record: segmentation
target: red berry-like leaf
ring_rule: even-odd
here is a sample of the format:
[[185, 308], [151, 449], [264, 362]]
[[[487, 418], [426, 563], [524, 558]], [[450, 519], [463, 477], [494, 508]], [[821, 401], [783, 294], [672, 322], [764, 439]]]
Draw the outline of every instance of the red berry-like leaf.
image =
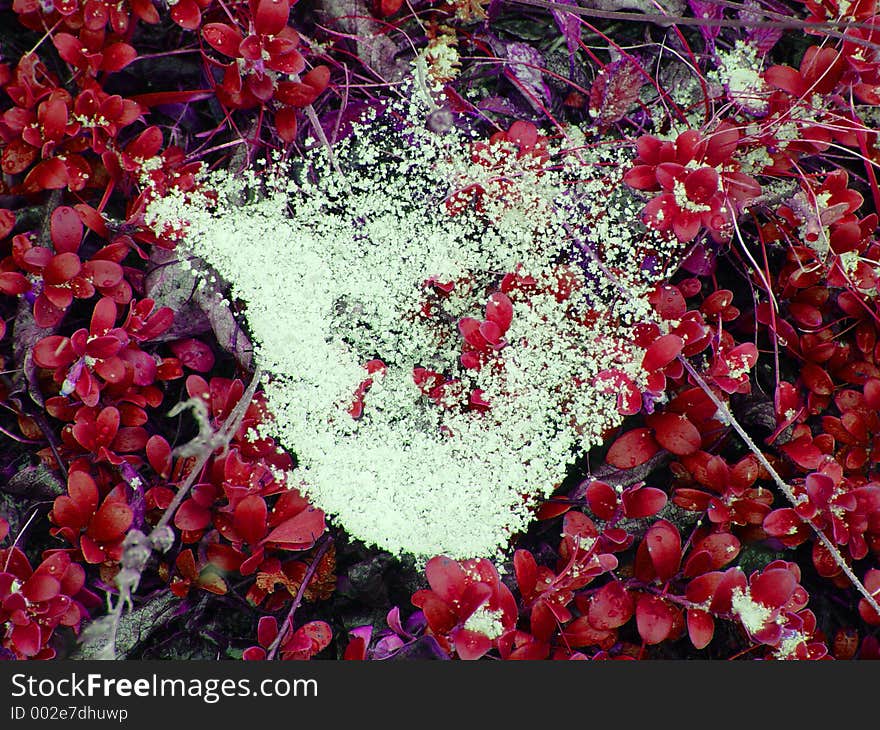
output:
[[158, 475], [164, 479], [168, 478], [170, 474], [172, 463], [172, 450], [167, 440], [158, 434], [149, 438], [145, 448], [148, 461], [151, 467]]
[[658, 596], [643, 594], [639, 594], [636, 603], [636, 623], [638, 632], [646, 644], [652, 645], [660, 643], [668, 638], [673, 625], [673, 614], [668, 605]]
[[50, 231], [52, 242], [57, 253], [67, 252], [74, 253], [78, 251], [83, 235], [83, 225], [78, 213], [74, 208], [67, 206], [59, 206], [52, 213], [50, 220]]
[[599, 481], [592, 481], [586, 490], [586, 499], [591, 510], [599, 519], [606, 520], [610, 519], [614, 514], [617, 507], [618, 500], [616, 491], [606, 483]]
[[204, 529], [211, 523], [211, 515], [210, 511], [201, 506], [193, 499], [188, 499], [181, 503], [175, 514], [174, 521], [175, 526], [182, 530], [193, 531]]
[[[874, 597], [876, 601], [880, 602], [880, 570], [872, 568], [866, 572], [863, 583], [868, 592]], [[866, 623], [873, 626], [880, 626], [880, 615], [870, 605], [866, 599], [862, 598], [859, 602], [858, 607], [859, 614]]]
[[467, 584], [466, 576], [460, 564], [456, 561], [444, 556], [438, 556], [431, 559], [426, 565], [425, 573], [432, 590], [441, 598], [448, 603], [452, 603], [461, 599]]
[[133, 518], [133, 514], [131, 508], [123, 502], [106, 499], [90, 522], [87, 534], [97, 543], [106, 543], [118, 540], [130, 526]]
[[653, 372], [666, 366], [680, 354], [684, 345], [682, 338], [677, 335], [669, 334], [660, 337], [647, 348], [642, 361], [642, 368], [648, 372]]
[[646, 549], [657, 577], [661, 580], [667, 580], [677, 574], [681, 558], [681, 539], [678, 529], [667, 520], [659, 520], [650, 527], [644, 536], [642, 544]]
[[752, 579], [749, 587], [752, 598], [768, 607], [775, 608], [781, 608], [790, 600], [798, 584], [797, 579], [789, 570], [782, 568], [776, 569], [767, 569]]
[[537, 581], [537, 564], [534, 558], [530, 552], [522, 549], [515, 550], [513, 562], [515, 574], [520, 593], [524, 596], [530, 596], [536, 587]]
[[112, 44], [105, 48], [103, 52], [103, 57], [100, 66], [100, 70], [108, 72], [117, 72], [126, 67], [136, 59], [138, 55], [137, 51], [129, 44], [120, 42]]
[[648, 428], [637, 428], [626, 432], [615, 440], [608, 452], [605, 460], [611, 465], [620, 469], [630, 469], [645, 463], [659, 451], [660, 447]]
[[492, 648], [492, 643], [490, 639], [483, 634], [472, 630], [461, 629], [455, 633], [454, 642], [456, 651], [462, 660], [477, 660], [486, 654]]
[[588, 615], [590, 624], [597, 629], [604, 630], [614, 629], [623, 625], [632, 617], [635, 603], [629, 592], [617, 581], [611, 581], [601, 588], [592, 598], [590, 602]]
[[172, 342], [169, 346], [174, 355], [181, 361], [183, 365], [197, 372], [207, 373], [213, 368], [215, 361], [215, 357], [213, 352], [210, 347], [200, 340], [196, 339], [186, 339]]
[[[805, 539], [808, 533], [808, 529], [801, 518], [793, 508], [780, 508], [769, 513], [763, 522], [763, 529], [770, 535], [774, 537], [795, 539], [802, 537]], [[803, 542], [802, 538], [799, 542]]]
[[222, 23], [209, 23], [202, 29], [202, 34], [206, 42], [216, 50], [225, 55], [233, 58], [238, 57], [239, 47], [243, 39], [241, 35], [237, 30], [230, 26]]
[[233, 515], [233, 526], [237, 534], [248, 544], [254, 545], [266, 534], [267, 528], [266, 522], [268, 514], [268, 510], [264, 499], [256, 495], [249, 495], [243, 499], [236, 505]]
[[288, 107], [283, 107], [275, 113], [275, 125], [280, 138], [286, 143], [289, 144], [295, 141], [297, 134], [298, 127], [297, 114], [296, 110]]
[[701, 439], [700, 432], [686, 416], [673, 413], [655, 413], [646, 418], [646, 422], [654, 431], [654, 435], [657, 441], [661, 446], [677, 456], [684, 456], [692, 454], [698, 451], [701, 445]]
[[290, 10], [290, 6], [287, 0], [258, 0], [254, 17], [254, 25], [256, 32], [262, 35], [277, 35], [286, 26]]
[[659, 489], [650, 487], [642, 487], [640, 488], [627, 488], [622, 495], [622, 500], [625, 516], [633, 519], [649, 517], [658, 513], [666, 505], [668, 498], [665, 492]]
[[494, 292], [488, 299], [485, 309], [485, 315], [486, 319], [496, 324], [502, 334], [506, 332], [511, 324], [513, 313], [512, 303], [508, 296], [501, 292]]
[[310, 548], [325, 530], [324, 513], [320, 510], [311, 507], [307, 508], [295, 516], [283, 522], [274, 529], [263, 539], [264, 543], [276, 545], [281, 549], [296, 550], [302, 550]]
[[714, 620], [711, 614], [705, 611], [694, 609], [688, 609], [686, 615], [688, 634], [694, 647], [699, 650], [705, 648], [711, 641], [714, 635]]
[[31, 282], [22, 274], [18, 272], [2, 272], [0, 275], [0, 292], [9, 296], [16, 296], [28, 292], [31, 288]]

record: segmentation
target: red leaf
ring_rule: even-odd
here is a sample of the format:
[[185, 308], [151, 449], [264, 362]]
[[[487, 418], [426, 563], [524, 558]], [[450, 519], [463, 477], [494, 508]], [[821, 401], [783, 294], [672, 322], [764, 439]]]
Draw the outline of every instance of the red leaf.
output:
[[448, 603], [452, 603], [461, 599], [467, 584], [466, 576], [462, 567], [458, 562], [446, 556], [436, 556], [427, 563], [425, 573], [432, 590], [441, 598]]
[[5, 173], [11, 175], [19, 174], [28, 168], [34, 161], [37, 158], [39, 150], [25, 143], [22, 139], [16, 138], [10, 142], [4, 147], [0, 161], [0, 165]]
[[680, 354], [684, 345], [682, 338], [673, 334], [669, 334], [660, 337], [647, 348], [642, 361], [642, 368], [648, 372], [652, 372], [660, 369], [666, 366]]
[[259, 620], [257, 630], [257, 635], [258, 643], [263, 647], [268, 648], [274, 640], [278, 634], [277, 621], [274, 616], [262, 616]]
[[296, 110], [288, 107], [282, 107], [275, 113], [275, 126], [280, 138], [287, 144], [292, 143], [296, 138], [298, 126]]
[[208, 23], [203, 29], [202, 33], [206, 42], [216, 50], [225, 55], [234, 58], [238, 56], [239, 47], [243, 40], [241, 34], [236, 30], [230, 26], [222, 23]]
[[166, 479], [170, 474], [172, 462], [172, 453], [171, 448], [166, 439], [159, 435], [153, 435], [148, 441], [146, 445], [146, 453], [148, 461], [151, 467], [161, 478]]
[[580, 616], [569, 623], [562, 632], [562, 640], [572, 647], [598, 646], [606, 649], [613, 645], [617, 635], [615, 631], [598, 629], [591, 622], [587, 616]]
[[804, 384], [814, 393], [818, 395], [831, 395], [834, 389], [833, 382], [828, 372], [815, 363], [807, 362], [801, 367], [801, 378]]
[[20, 653], [27, 657], [36, 655], [40, 651], [41, 645], [41, 637], [40, 630], [37, 624], [32, 622], [21, 625], [13, 625], [11, 631], [11, 643]]
[[455, 648], [461, 660], [477, 660], [486, 654], [492, 648], [492, 642], [488, 637], [481, 633], [474, 631], [465, 629], [461, 629], [455, 633], [454, 642]]
[[39, 341], [33, 351], [34, 362], [40, 367], [51, 368], [63, 367], [71, 363], [76, 357], [69, 338], [56, 335], [51, 335]]
[[661, 446], [677, 456], [684, 456], [692, 454], [699, 450], [701, 443], [700, 432], [686, 416], [679, 414], [663, 412], [665, 413], [654, 413], [646, 418], [646, 423], [654, 430], [656, 440]]
[[530, 596], [533, 592], [536, 586], [537, 580], [537, 564], [533, 556], [529, 551], [522, 549], [515, 550], [513, 561], [515, 574], [520, 593], [524, 596]]
[[823, 321], [822, 313], [819, 309], [811, 304], [804, 302], [792, 302], [789, 306], [789, 311], [796, 322], [803, 328], [814, 329], [820, 327]]
[[78, 509], [87, 514], [93, 513], [97, 509], [99, 498], [99, 492], [94, 481], [88, 473], [81, 471], [75, 471], [70, 473], [68, 480], [68, 493], [70, 497], [76, 505]]
[[642, 407], [642, 395], [637, 386], [628, 377], [623, 376], [617, 398], [616, 408], [621, 415], [634, 415], [640, 411]]
[[[721, 568], [736, 558], [740, 551], [740, 541], [730, 533], [723, 532], [713, 534], [708, 536], [696, 544], [685, 565], [685, 575], [692, 576]], [[700, 570], [696, 570], [699, 563]]]
[[639, 594], [636, 605], [636, 620], [638, 632], [647, 645], [660, 644], [668, 637], [673, 625], [673, 616], [670, 609], [663, 600], [653, 595]]
[[80, 271], [82, 265], [78, 255], [74, 253], [62, 253], [53, 257], [48, 266], [46, 266], [43, 272], [43, 278], [46, 284], [51, 286], [63, 284], [74, 278]]
[[328, 646], [332, 640], [332, 629], [326, 622], [317, 620], [307, 623], [299, 628], [294, 635], [294, 639], [299, 638], [303, 638], [307, 639], [310, 645], [308, 652], [310, 656], [318, 653]]
[[68, 185], [69, 177], [67, 168], [61, 160], [56, 157], [38, 163], [28, 174], [23, 183], [24, 190], [36, 192], [41, 190], [60, 189]]
[[699, 650], [705, 648], [712, 640], [714, 633], [714, 619], [708, 612], [700, 610], [687, 609], [687, 625], [689, 636], [695, 648]]
[[171, 8], [171, 16], [173, 21], [182, 28], [190, 31], [194, 31], [198, 28], [201, 21], [201, 12], [198, 6], [194, 0], [181, 0]]
[[174, 521], [175, 526], [182, 530], [195, 531], [203, 529], [211, 523], [211, 513], [192, 499], [187, 499], [180, 505], [175, 514]]
[[[880, 600], [880, 570], [871, 568], [866, 572], [863, 583], [868, 592], [877, 600]], [[861, 598], [858, 605], [858, 610], [863, 620], [868, 624], [874, 626], [880, 626], [880, 615], [871, 606], [866, 599]]]
[[100, 65], [100, 70], [112, 73], [117, 72], [126, 67], [136, 59], [138, 55], [136, 50], [130, 44], [119, 42], [121, 43], [113, 43], [104, 49], [102, 61]]
[[632, 59], [624, 57], [607, 64], [597, 76], [590, 90], [589, 105], [589, 113], [600, 127], [608, 126], [622, 118], [632, 106], [638, 102], [640, 90], [646, 81], [646, 76]]
[[266, 522], [268, 511], [265, 501], [262, 497], [255, 495], [249, 495], [239, 502], [234, 511], [233, 520], [233, 525], [236, 532], [245, 542], [252, 545], [257, 543], [266, 534], [267, 528]]
[[82, 43], [74, 36], [68, 33], [56, 33], [52, 36], [52, 40], [62, 60], [73, 66], [77, 65], [81, 57]]
[[262, 35], [277, 35], [287, 24], [288, 17], [290, 12], [290, 7], [287, 0], [258, 0], [254, 17], [254, 25], [256, 32]]
[[648, 428], [637, 428], [626, 432], [616, 439], [610, 448], [605, 460], [611, 465], [620, 469], [630, 469], [645, 463], [661, 449]]
[[681, 560], [681, 539], [677, 528], [666, 520], [659, 520], [647, 530], [643, 540], [657, 576], [662, 580], [668, 580], [676, 574]]
[[21, 586], [21, 592], [28, 601], [35, 602], [47, 601], [59, 595], [61, 588], [60, 581], [50, 575], [35, 573]]
[[328, 87], [330, 79], [330, 68], [324, 65], [318, 65], [302, 77], [302, 83], [312, 87], [316, 97]]
[[486, 319], [496, 324], [502, 333], [506, 332], [511, 324], [513, 313], [512, 303], [508, 296], [501, 292], [494, 292], [488, 299], [485, 309], [485, 313]]
[[87, 533], [96, 543], [102, 543], [113, 542], [119, 539], [131, 525], [133, 517], [132, 509], [126, 504], [118, 501], [105, 500], [90, 522]]
[[638, 489], [628, 488], [622, 493], [622, 499], [625, 515], [629, 518], [643, 518], [655, 515], [666, 505], [668, 498], [665, 492], [657, 488], [643, 487]]
[[215, 360], [214, 354], [210, 347], [201, 341], [196, 339], [187, 339], [174, 341], [169, 346], [175, 356], [179, 358], [184, 365], [197, 372], [208, 372], [213, 368]]
[[782, 508], [773, 511], [765, 518], [762, 525], [764, 530], [773, 537], [794, 536], [803, 529], [803, 522], [796, 512], [793, 508]]
[[623, 625], [633, 616], [634, 602], [628, 591], [618, 581], [611, 581], [601, 588], [591, 599], [588, 612], [590, 624], [597, 629], [604, 630], [614, 629]]
[[275, 97], [278, 101], [291, 107], [300, 108], [308, 106], [313, 103], [320, 93], [313, 86], [303, 83], [283, 81], [278, 83], [277, 91], [275, 93]]
[[68, 206], [59, 206], [52, 213], [50, 221], [50, 233], [56, 252], [60, 253], [67, 252], [75, 253], [79, 248], [83, 234], [83, 224], [76, 210]]
[[752, 579], [749, 587], [751, 596], [755, 600], [770, 608], [781, 608], [790, 600], [798, 584], [797, 578], [786, 568], [771, 568], [756, 576]]
[[31, 282], [22, 274], [18, 272], [2, 272], [0, 275], [0, 292], [9, 296], [17, 296], [31, 290]]
[[617, 493], [612, 487], [605, 483], [600, 481], [592, 481], [586, 490], [586, 498], [591, 510], [599, 519], [606, 520], [610, 519], [615, 513], [617, 505]]
[[282, 549], [297, 549], [302, 550], [311, 547], [324, 531], [325, 527], [323, 512], [312, 507], [308, 507], [293, 518], [287, 520], [274, 529], [262, 542], [276, 544]]

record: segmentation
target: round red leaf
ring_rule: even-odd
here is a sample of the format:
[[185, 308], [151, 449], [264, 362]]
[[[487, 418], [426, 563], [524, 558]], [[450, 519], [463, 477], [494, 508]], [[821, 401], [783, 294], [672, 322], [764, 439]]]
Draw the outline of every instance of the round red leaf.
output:
[[714, 633], [714, 619], [708, 612], [700, 610], [689, 609], [687, 612], [687, 625], [689, 637], [695, 648], [699, 650], [705, 648], [712, 640]]
[[290, 10], [290, 6], [287, 0], [258, 0], [254, 17], [254, 26], [257, 32], [262, 35], [276, 35], [286, 26]]
[[623, 625], [633, 616], [634, 602], [628, 591], [618, 581], [611, 581], [604, 586], [593, 596], [588, 609], [588, 615], [590, 624], [597, 629], [604, 630], [614, 629]]
[[681, 539], [677, 528], [666, 520], [659, 520], [650, 527], [644, 536], [643, 540], [657, 576], [662, 580], [667, 580], [677, 573], [681, 557]]
[[83, 225], [78, 213], [74, 208], [67, 206], [60, 206], [53, 211], [50, 221], [50, 235], [56, 251], [60, 253], [65, 252], [75, 253], [79, 248], [83, 234]]
[[661, 369], [670, 363], [681, 353], [684, 343], [681, 337], [673, 334], [669, 334], [660, 337], [649, 346], [646, 351], [642, 361], [642, 368], [648, 372], [652, 372]]
[[654, 595], [640, 594], [637, 600], [636, 607], [636, 622], [638, 631], [645, 643], [651, 645], [660, 643], [668, 637], [673, 625], [673, 615], [670, 609], [662, 599]]
[[311, 547], [323, 532], [325, 528], [323, 511], [309, 507], [294, 517], [282, 523], [277, 527], [265, 538], [263, 542], [276, 544], [283, 549], [297, 549], [302, 550]]
[[666, 505], [668, 499], [666, 493], [660, 489], [649, 487], [643, 487], [638, 489], [630, 488], [623, 492], [622, 499], [625, 515], [629, 518], [643, 518], [655, 515]]
[[209, 525], [211, 521], [211, 513], [192, 499], [188, 499], [181, 504], [175, 513], [174, 522], [175, 526], [182, 530], [194, 531], [203, 529]]
[[249, 495], [240, 501], [234, 510], [233, 525], [236, 532], [247, 544], [255, 544], [266, 534], [267, 528], [266, 522], [268, 514], [268, 510], [264, 499], [256, 495]]
[[617, 493], [612, 487], [605, 483], [600, 481], [592, 481], [586, 490], [586, 499], [591, 510], [599, 519], [608, 520], [613, 516], [617, 506]]
[[131, 525], [133, 517], [132, 509], [124, 502], [105, 500], [90, 522], [87, 533], [95, 542], [100, 543], [114, 542], [120, 538]]
[[672, 413], [654, 413], [645, 420], [650, 427], [654, 429], [654, 434], [657, 441], [661, 446], [677, 456], [684, 456], [692, 454], [699, 450], [701, 443], [700, 433], [685, 415]]
[[629, 469], [640, 465], [646, 462], [661, 449], [648, 428], [637, 428], [626, 432], [617, 438], [610, 448], [605, 460], [611, 465], [620, 469]]
[[51, 335], [40, 340], [34, 348], [33, 353], [34, 362], [40, 367], [47, 368], [54, 368], [66, 366], [72, 362], [76, 356], [74, 352], [69, 338], [56, 335]]

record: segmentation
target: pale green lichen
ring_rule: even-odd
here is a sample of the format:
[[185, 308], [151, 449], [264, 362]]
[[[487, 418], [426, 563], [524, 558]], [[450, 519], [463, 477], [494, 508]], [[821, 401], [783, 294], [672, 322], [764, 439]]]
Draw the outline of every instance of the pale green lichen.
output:
[[[603, 432], [619, 423], [615, 394], [599, 392], [589, 384], [597, 373], [613, 366], [639, 381], [642, 352], [632, 343], [632, 327], [650, 311], [646, 295], [664, 275], [663, 263], [673, 246], [634, 222], [642, 205], [619, 182], [630, 161], [628, 153], [612, 148], [555, 153], [552, 166], [535, 166], [495, 149], [494, 168], [473, 162], [469, 136], [456, 131], [441, 136], [426, 130], [423, 119], [431, 107], [416, 100], [397, 109], [399, 130], [379, 119], [334, 147], [335, 166], [322, 149], [294, 167], [213, 176], [205, 184], [221, 193], [218, 204], [172, 195], [153, 202], [148, 213], [156, 227], [183, 225], [187, 233], [180, 247], [194, 255], [193, 274], [201, 277], [199, 259], [206, 261], [228, 282], [232, 297], [242, 302], [260, 366], [269, 375], [264, 392], [274, 420], [266, 429], [297, 456], [297, 468], [291, 479], [353, 536], [396, 554], [409, 553], [421, 558], [442, 553], [460, 558], [490, 555], [507, 546], [511, 535], [528, 527], [536, 504], [553, 492], [578, 454], [600, 442]], [[482, 307], [506, 271], [532, 275], [545, 290], [556, 285], [559, 261], [568, 258], [578, 289], [563, 303], [549, 290], [515, 304], [506, 347], [479, 373], [460, 367], [461, 341], [455, 324], [463, 316], [482, 317]], [[478, 387], [492, 407], [487, 413], [437, 407], [422, 395], [411, 378], [416, 365], [462, 379], [465, 394]], [[456, 190], [475, 183], [486, 189], [484, 211], [450, 215], [443, 202]], [[429, 278], [457, 283], [438, 315], [426, 319], [419, 311]], [[355, 421], [347, 411], [373, 357], [388, 365], [365, 395], [363, 416]], [[656, 251], [656, 265], [651, 271], [638, 267], [643, 248]], [[628, 297], [606, 276], [609, 267], [628, 289]], [[593, 310], [597, 323], [588, 329], [577, 320]], [[597, 257], [579, 260], [579, 247], [589, 246]]]

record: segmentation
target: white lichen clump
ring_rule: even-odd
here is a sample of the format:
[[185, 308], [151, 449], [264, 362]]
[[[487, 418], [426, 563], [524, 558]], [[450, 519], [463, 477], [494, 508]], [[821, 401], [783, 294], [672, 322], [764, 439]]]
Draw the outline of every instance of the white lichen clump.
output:
[[763, 114], [767, 108], [767, 100], [770, 90], [762, 78], [763, 58], [756, 46], [744, 40], [737, 40], [730, 50], [718, 50], [718, 59], [717, 70], [711, 71], [706, 75], [708, 80], [725, 85], [730, 99], [753, 114]]
[[[555, 491], [571, 463], [620, 421], [615, 394], [592, 387], [592, 378], [605, 369], [617, 369], [639, 383], [642, 352], [632, 343], [632, 327], [648, 313], [647, 294], [664, 275], [665, 243], [635, 222], [641, 205], [618, 183], [630, 160], [625, 152], [551, 149], [551, 160], [538, 165], [507, 143], [490, 148], [490, 165], [474, 161], [471, 138], [458, 130], [440, 136], [424, 128], [429, 104], [410, 103], [364, 125], [334, 147], [332, 159], [321, 149], [295, 164], [238, 175], [214, 174], [204, 184], [218, 193], [217, 201], [172, 195], [155, 201], [148, 212], [154, 226], [186, 230], [179, 249], [197, 278], [205, 276], [205, 261], [228, 283], [231, 298], [243, 305], [274, 422], [266, 427], [298, 460], [292, 480], [352, 536], [396, 554], [408, 553], [422, 559], [439, 553], [462, 558], [494, 555], [531, 521], [535, 505]], [[479, 371], [461, 366], [462, 338], [456, 325], [462, 317], [482, 318], [488, 295], [498, 291], [503, 274], [513, 273], [536, 280], [530, 294], [512, 292], [513, 314], [506, 341]], [[438, 405], [413, 382], [415, 367], [427, 368], [457, 382]], [[481, 204], [451, 214], [445, 202], [454, 193], [475, 183], [484, 188]], [[478, 389], [489, 409], [469, 407], [469, 397]], [[368, 375], [365, 364], [380, 359], [385, 371]], [[356, 419], [350, 411], [359, 391], [363, 409]], [[429, 282], [455, 283], [448, 295]], [[653, 253], [652, 266], [639, 267], [647, 249]], [[609, 271], [628, 288], [626, 296], [609, 278]], [[572, 295], [560, 296], [560, 277]]]

